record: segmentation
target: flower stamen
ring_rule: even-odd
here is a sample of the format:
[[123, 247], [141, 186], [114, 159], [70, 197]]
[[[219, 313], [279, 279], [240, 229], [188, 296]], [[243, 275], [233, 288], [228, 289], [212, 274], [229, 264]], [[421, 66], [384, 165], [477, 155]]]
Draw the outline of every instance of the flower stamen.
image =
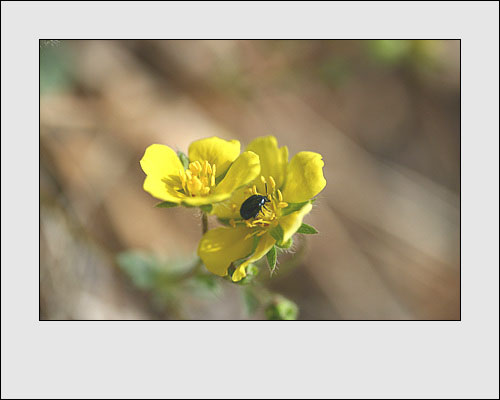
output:
[[215, 164], [210, 165], [207, 160], [202, 163], [198, 161], [191, 162], [186, 170], [179, 170], [179, 176], [184, 193], [190, 197], [205, 196], [209, 195], [212, 189], [215, 185]]

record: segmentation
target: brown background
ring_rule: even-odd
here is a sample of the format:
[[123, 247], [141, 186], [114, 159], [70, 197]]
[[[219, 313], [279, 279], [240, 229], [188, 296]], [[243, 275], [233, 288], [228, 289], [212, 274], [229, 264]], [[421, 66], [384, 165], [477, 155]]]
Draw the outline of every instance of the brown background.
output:
[[[149, 143], [162, 143], [186, 152], [191, 141], [213, 135], [241, 140], [243, 147], [257, 136], [274, 134], [281, 145], [288, 145], [291, 155], [306, 149], [323, 154], [327, 184], [306, 221], [320, 230], [320, 234], [295, 243], [300, 261], [292, 266], [285, 262], [291, 255], [282, 255], [283, 268], [267, 285], [299, 304], [301, 319], [459, 319], [460, 306], [460, 41], [64, 41], [40, 42], [40, 319], [246, 319], [239, 286], [222, 281], [218, 292], [201, 294], [188, 290], [170, 291], [168, 300], [140, 287], [115, 261], [118, 253], [136, 248], [168, 258], [192, 256], [200, 236], [199, 216], [191, 209], [156, 209], [156, 201], [141, 189], [144, 176], [138, 163]], [[260, 311], [250, 318], [263, 318]]]

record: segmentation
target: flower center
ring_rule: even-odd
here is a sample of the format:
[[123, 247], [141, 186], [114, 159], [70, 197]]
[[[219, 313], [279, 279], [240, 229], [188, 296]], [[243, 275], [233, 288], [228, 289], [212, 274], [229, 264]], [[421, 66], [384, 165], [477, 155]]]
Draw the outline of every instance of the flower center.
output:
[[[278, 225], [278, 220], [282, 214], [281, 210], [289, 205], [285, 201], [284, 203], [282, 194], [280, 190], [276, 188], [276, 183], [271, 175], [267, 179], [263, 176], [261, 176], [261, 180], [266, 188], [266, 193], [259, 193], [255, 184], [253, 187], [246, 189], [245, 193], [248, 197], [252, 195], [259, 195], [266, 196], [270, 201], [265, 203], [256, 217], [249, 220], [244, 220], [244, 223], [250, 228], [256, 228], [247, 236], [250, 237], [254, 235], [260, 236], [266, 233], [267, 229]], [[238, 205], [232, 203], [233, 211], [237, 209]], [[230, 220], [231, 225], [235, 226], [235, 220]]]
[[193, 197], [207, 196], [215, 186], [215, 180], [216, 168], [215, 164], [211, 165], [206, 160], [202, 163], [195, 161], [189, 164], [188, 169], [179, 171], [179, 174], [183, 190], [186, 195]]

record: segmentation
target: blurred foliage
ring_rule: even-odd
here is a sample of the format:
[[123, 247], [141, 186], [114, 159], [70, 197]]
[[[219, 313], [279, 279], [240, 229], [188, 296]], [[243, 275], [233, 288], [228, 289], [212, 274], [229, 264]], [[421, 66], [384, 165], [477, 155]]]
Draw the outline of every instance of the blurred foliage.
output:
[[281, 296], [277, 296], [266, 308], [265, 312], [267, 319], [272, 320], [296, 320], [298, 316], [299, 311], [297, 305], [292, 301]]
[[220, 293], [221, 289], [218, 277], [212, 274], [202, 271], [196, 257], [163, 259], [153, 254], [141, 251], [127, 251], [117, 255], [117, 264], [125, 273], [136, 287], [146, 292], [151, 292], [157, 301], [177, 304], [180, 299], [184, 296], [190, 294], [201, 297], [205, 297], [212, 298]]
[[40, 47], [40, 72], [40, 93], [44, 94], [66, 90], [72, 85], [73, 77], [72, 69], [74, 68], [72, 57], [69, 49], [59, 41], [44, 41], [51, 43], [41, 44]]
[[321, 63], [318, 68], [318, 77], [324, 82], [330, 86], [337, 88], [346, 84], [351, 77], [353, 73], [352, 67], [349, 61], [343, 58], [337, 56], [333, 56], [328, 58]]
[[243, 301], [245, 308], [246, 313], [248, 316], [252, 316], [258, 309], [260, 307], [261, 303], [258, 296], [255, 292], [254, 288], [250, 286], [246, 286], [242, 291]]
[[433, 40], [369, 40], [365, 42], [368, 53], [374, 60], [384, 65], [393, 66], [404, 64], [418, 70], [424, 70], [430, 67], [437, 67], [439, 63], [440, 47], [440, 42]]

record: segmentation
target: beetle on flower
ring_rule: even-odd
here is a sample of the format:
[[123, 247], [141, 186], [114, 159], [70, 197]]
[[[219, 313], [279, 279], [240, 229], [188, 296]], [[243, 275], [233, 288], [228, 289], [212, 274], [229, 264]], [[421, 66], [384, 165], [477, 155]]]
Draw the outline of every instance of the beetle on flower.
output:
[[[231, 277], [233, 281], [238, 281], [246, 276], [246, 267], [271, 252], [275, 253], [275, 245], [283, 247], [301, 227], [303, 219], [312, 209], [312, 200], [326, 185], [323, 170], [324, 163], [320, 154], [307, 151], [298, 152], [288, 163], [288, 150], [286, 146], [279, 148], [275, 136], [256, 138], [245, 150], [259, 155], [261, 171], [247, 186], [235, 191], [228, 200], [214, 204], [211, 213], [216, 215], [221, 221], [226, 221], [229, 226], [216, 228], [205, 233], [198, 246], [198, 254], [209, 271], [220, 276], [226, 276], [231, 265], [237, 267]], [[242, 218], [242, 205], [253, 196], [261, 200], [262, 205], [255, 214], [249, 213], [250, 218]], [[262, 203], [262, 197], [270, 201]], [[243, 214], [247, 211], [244, 205]]]

